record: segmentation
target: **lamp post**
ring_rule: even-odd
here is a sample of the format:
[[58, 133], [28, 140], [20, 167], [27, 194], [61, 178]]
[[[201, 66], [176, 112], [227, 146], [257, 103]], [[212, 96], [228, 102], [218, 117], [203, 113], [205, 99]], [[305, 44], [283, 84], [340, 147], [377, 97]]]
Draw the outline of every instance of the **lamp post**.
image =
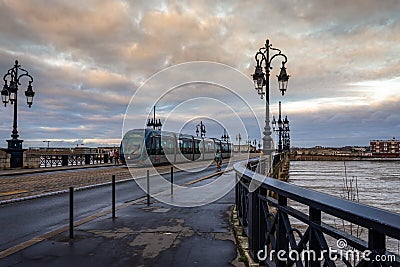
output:
[[151, 126], [154, 130], [158, 129], [156, 130], [161, 130], [162, 124], [160, 118], [158, 121], [156, 120], [155, 111], [156, 106], [154, 106], [153, 109], [153, 119], [148, 119], [148, 121], [146, 125], [146, 126], [151, 128]]
[[277, 130], [279, 138], [278, 143], [278, 152], [280, 153], [283, 151], [282, 146], [282, 142], [283, 126], [283, 122], [281, 116], [281, 101], [279, 101], [279, 110], [278, 121], [275, 120], [275, 116], [274, 118], [273, 116], [272, 127], [275, 133]]
[[49, 145], [51, 141], [47, 140], [42, 141], [45, 143], [47, 143], [47, 148], [49, 148]]
[[240, 154], [241, 150], [240, 143], [242, 139], [240, 132], [236, 137], [236, 140], [239, 141], [239, 147], [238, 151]]
[[7, 140], [8, 144], [8, 151], [11, 155], [10, 168], [23, 167], [23, 153], [22, 146], [23, 140], [18, 139], [19, 136], [17, 127], [18, 99], [18, 91], [21, 79], [21, 78], [25, 77], [29, 78], [27, 90], [25, 91], [25, 95], [27, 100], [27, 104], [29, 108], [32, 106], [33, 100], [35, 93], [32, 88], [33, 78], [28, 72], [19, 65], [18, 60], [16, 60], [14, 66], [10, 69], [6, 73], [3, 78], [4, 82], [3, 88], [1, 92], [2, 101], [6, 107], [8, 102], [14, 106], [13, 127], [11, 138], [13, 139]]
[[[205, 137], [206, 131], [205, 125], [202, 122], [202, 121], [197, 125], [196, 126], [196, 134], [198, 137], [200, 132], [200, 136], [203, 137], [201, 138]], [[200, 128], [200, 131], [199, 130]]]
[[250, 148], [251, 142], [249, 139], [249, 136], [247, 141], [246, 142], [247, 150], [248, 154], [250, 152]]
[[229, 141], [230, 138], [226, 131], [225, 127], [224, 129], [224, 133], [221, 137], [222, 140], [225, 141]]
[[281, 102], [279, 102], [279, 114], [278, 121], [275, 120], [275, 117], [273, 117], [272, 125], [273, 131], [279, 135], [278, 152], [280, 153], [283, 151], [289, 151], [290, 149], [290, 134], [289, 121], [286, 115], [284, 120], [282, 120], [281, 111]]
[[[272, 141], [271, 132], [269, 124], [269, 103], [270, 87], [269, 82], [271, 66], [272, 61], [279, 56], [283, 57], [282, 65], [279, 76], [277, 76], [279, 85], [279, 89], [282, 95], [284, 95], [287, 89], [287, 85], [289, 77], [286, 71], [285, 65], [287, 61], [286, 55], [282, 54], [280, 50], [271, 46], [268, 39], [267, 39], [264, 47], [261, 47], [254, 57], [257, 63], [254, 74], [252, 75], [255, 87], [261, 99], [263, 99], [266, 94], [266, 112], [264, 132], [263, 141], [263, 154], [271, 154], [273, 150], [272, 145]], [[277, 51], [270, 57], [270, 50]], [[263, 62], [264, 64], [265, 74], [263, 71], [262, 66]], [[265, 92], [263, 91], [265, 86]]]
[[257, 141], [255, 138], [252, 143], [254, 146], [254, 152], [256, 152], [257, 148]]
[[283, 121], [283, 150], [286, 151], [290, 151], [290, 134], [289, 121], [286, 115], [285, 118]]

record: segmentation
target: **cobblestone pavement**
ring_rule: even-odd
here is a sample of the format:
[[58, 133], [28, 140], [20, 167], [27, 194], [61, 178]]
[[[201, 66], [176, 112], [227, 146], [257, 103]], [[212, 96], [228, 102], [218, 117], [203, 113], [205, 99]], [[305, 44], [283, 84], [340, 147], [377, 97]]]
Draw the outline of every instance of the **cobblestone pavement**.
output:
[[[86, 169], [72, 170], [31, 174], [27, 174], [14, 176], [6, 176], [0, 178], [0, 201], [36, 195], [64, 190], [67, 190], [70, 186], [75, 188], [104, 183], [111, 182], [112, 175], [116, 175], [116, 181], [132, 178], [128, 168], [125, 166], [117, 166], [115, 167], [103, 167]], [[157, 170], [158, 173], [166, 173], [170, 171], [171, 166], [160, 166], [155, 169], [150, 168], [150, 175], [154, 174]], [[209, 165], [211, 162], [204, 161], [202, 162], [194, 162], [190, 163], [190, 168], [203, 167]], [[137, 168], [135, 171], [135, 177], [140, 177], [146, 175], [147, 168]], [[247, 158], [247, 155], [241, 155], [234, 158], [235, 161], [241, 159]], [[185, 164], [179, 164], [175, 167], [185, 169]]]

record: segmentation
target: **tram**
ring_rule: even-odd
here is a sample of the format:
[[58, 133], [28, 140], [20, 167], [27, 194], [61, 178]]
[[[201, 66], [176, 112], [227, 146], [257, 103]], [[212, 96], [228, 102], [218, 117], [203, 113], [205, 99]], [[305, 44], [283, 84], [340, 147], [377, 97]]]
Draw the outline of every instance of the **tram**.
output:
[[171, 132], [148, 129], [135, 129], [127, 132], [124, 136], [120, 146], [120, 159], [122, 163], [135, 166], [154, 165], [168, 164], [204, 160], [213, 160], [218, 151], [224, 159], [231, 157], [232, 149], [232, 143], [214, 138], [205, 138], [184, 134], [179, 134]]

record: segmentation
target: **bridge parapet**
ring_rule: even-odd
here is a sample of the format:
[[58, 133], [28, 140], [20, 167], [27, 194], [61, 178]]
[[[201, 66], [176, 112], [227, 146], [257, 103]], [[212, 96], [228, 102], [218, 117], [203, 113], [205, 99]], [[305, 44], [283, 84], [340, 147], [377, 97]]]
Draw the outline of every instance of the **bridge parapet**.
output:
[[107, 153], [93, 153], [89, 154], [63, 154], [37, 155], [37, 158], [40, 158], [40, 167], [50, 167], [71, 166], [87, 165], [98, 164], [111, 163], [111, 158], [110, 160]]
[[[400, 238], [400, 214], [394, 213], [315, 191], [300, 187], [256, 173], [258, 166], [259, 158], [248, 162], [241, 162], [234, 165], [237, 181], [235, 191], [237, 216], [249, 240], [249, 248], [250, 254], [255, 261], [262, 262], [268, 266], [343, 266], [400, 266], [400, 258], [397, 250]], [[348, 231], [355, 228], [365, 230], [363, 234], [357, 236], [356, 231]], [[269, 197], [274, 194], [277, 198]], [[300, 206], [305, 208], [295, 208]], [[338, 221], [342, 223], [333, 223]]]

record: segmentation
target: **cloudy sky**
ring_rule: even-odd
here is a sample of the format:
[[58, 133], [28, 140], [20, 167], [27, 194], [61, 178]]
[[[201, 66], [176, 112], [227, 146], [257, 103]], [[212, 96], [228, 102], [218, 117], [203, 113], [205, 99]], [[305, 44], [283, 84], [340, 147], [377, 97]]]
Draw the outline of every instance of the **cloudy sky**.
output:
[[[225, 64], [244, 74], [249, 83], [235, 92], [245, 99], [261, 122], [264, 114], [264, 103], [251, 86], [250, 76], [254, 71], [254, 54], [268, 39], [288, 57], [287, 69], [290, 76], [287, 94], [280, 97], [275, 76], [279, 74], [280, 60], [274, 61], [271, 76], [271, 113], [276, 115], [278, 102], [282, 100], [282, 110], [291, 122], [292, 146], [315, 146], [368, 145], [370, 139], [400, 137], [400, 0], [347, 0], [217, 1], [157, 1], [89, 0], [85, 1], [0, 0], [0, 72], [5, 74], [17, 58], [34, 78], [33, 88], [36, 92], [32, 109], [26, 106], [22, 98], [27, 83], [24, 79], [20, 87], [19, 128], [20, 138], [25, 140], [24, 147], [46, 145], [42, 140], [52, 140], [51, 146], [61, 146], [82, 143], [92, 146], [102, 144], [117, 144], [122, 136], [125, 114], [127, 110], [143, 124], [148, 114], [132, 114], [135, 107], [128, 107], [132, 97], [155, 74], [177, 64], [195, 61], [205, 61]], [[177, 111], [173, 117], [176, 124], [188, 130], [202, 118], [234, 125], [239, 117], [225, 115], [217, 107], [217, 100], [229, 105], [232, 94], [222, 95], [223, 89], [213, 90], [214, 85], [205, 83], [201, 85], [190, 84], [163, 97], [156, 106], [163, 121], [172, 109]], [[12, 120], [12, 107], [0, 107], [0, 139], [5, 147], [11, 132]], [[154, 99], [155, 95], [168, 89], [160, 85], [148, 87], [151, 92], [136, 98], [136, 104], [148, 112], [159, 99]], [[260, 127], [247, 121], [247, 134], [239, 129], [230, 131], [231, 136], [241, 133], [252, 139], [260, 139]], [[186, 101], [210, 97], [209, 101], [197, 101], [195, 115], [175, 108]], [[209, 127], [209, 133], [217, 135], [220, 131], [215, 124]], [[214, 110], [212, 119], [206, 111]]]

